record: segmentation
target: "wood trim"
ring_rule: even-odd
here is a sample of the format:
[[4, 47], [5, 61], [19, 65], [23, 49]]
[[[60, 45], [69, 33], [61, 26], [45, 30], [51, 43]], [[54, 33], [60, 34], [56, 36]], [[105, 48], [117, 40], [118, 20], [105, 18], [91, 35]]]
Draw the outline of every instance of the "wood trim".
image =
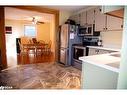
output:
[[59, 24], [59, 11], [57, 10], [46, 8], [39, 6], [9, 6], [11, 7], [20, 9], [30, 11], [34, 11], [38, 12], [43, 13], [53, 14], [55, 17], [55, 40], [54, 38], [55, 42], [56, 43], [52, 43], [55, 44], [55, 61], [58, 61], [58, 45], [57, 41], [56, 37], [57, 39], [57, 35]]
[[60, 12], [57, 10], [46, 8], [39, 6], [10, 6], [12, 7], [25, 10], [31, 11], [35, 11], [43, 13], [55, 14]]
[[124, 18], [116, 15], [115, 15], [108, 13], [105, 14], [112, 16], [123, 19]]
[[56, 13], [55, 16], [55, 23], [56, 21], [55, 26], [55, 44], [54, 42], [55, 46], [55, 61], [57, 61], [58, 63], [59, 58], [58, 60], [59, 56], [58, 58], [59, 54], [58, 55], [59, 52], [59, 43], [57, 43], [58, 38], [57, 40], [58, 37], [57, 37], [59, 33], [58, 34], [59, 30], [58, 32], [59, 24], [59, 13]]
[[105, 13], [108, 15], [116, 17], [123, 19], [124, 13], [124, 9], [118, 9], [120, 10], [116, 10], [111, 12]]
[[5, 18], [4, 11], [4, 7], [0, 7], [0, 43], [1, 55], [2, 59], [1, 57], [2, 61], [2, 69], [3, 69], [7, 68], [7, 64], [6, 51], [6, 47], [5, 34]]

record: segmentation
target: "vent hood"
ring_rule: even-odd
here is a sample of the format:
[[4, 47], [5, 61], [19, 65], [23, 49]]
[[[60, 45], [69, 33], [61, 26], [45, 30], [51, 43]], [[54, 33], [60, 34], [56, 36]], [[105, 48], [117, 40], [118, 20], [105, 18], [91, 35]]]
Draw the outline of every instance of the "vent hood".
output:
[[123, 18], [124, 16], [124, 7], [122, 6], [102, 6], [102, 13], [103, 13], [113, 16], [120, 18]]

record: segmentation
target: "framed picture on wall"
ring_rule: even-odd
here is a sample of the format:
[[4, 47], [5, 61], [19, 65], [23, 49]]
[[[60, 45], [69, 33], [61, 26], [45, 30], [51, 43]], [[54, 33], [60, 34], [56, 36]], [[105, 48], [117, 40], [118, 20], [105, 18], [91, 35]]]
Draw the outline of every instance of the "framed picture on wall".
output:
[[5, 30], [6, 34], [12, 34], [12, 27], [10, 26], [5, 26]]

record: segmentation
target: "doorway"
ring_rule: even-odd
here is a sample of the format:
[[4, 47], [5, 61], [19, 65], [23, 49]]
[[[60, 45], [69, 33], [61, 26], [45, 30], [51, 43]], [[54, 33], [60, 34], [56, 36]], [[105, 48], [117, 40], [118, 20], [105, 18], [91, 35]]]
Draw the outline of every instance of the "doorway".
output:
[[[23, 25], [24, 21], [18, 20], [12, 20], [6, 19], [5, 21], [5, 25], [10, 26], [12, 25], [12, 34], [8, 35], [10, 34], [6, 34], [6, 38], [7, 54], [7, 58], [8, 66], [16, 66], [18, 62], [21, 63], [21, 61], [20, 61], [22, 57], [18, 56], [17, 58], [16, 51], [16, 38], [19, 38], [20, 36], [24, 36], [24, 33], [20, 31], [24, 31], [24, 28], [21, 29], [21, 25], [23, 28]], [[52, 13], [52, 12], [50, 13], [48, 10], [50, 9], [47, 9], [47, 13], [46, 11], [42, 13], [45, 14], [43, 13], [51, 14], [53, 18], [55, 18], [51, 21], [49, 22], [51, 23], [45, 23], [45, 25], [49, 25], [50, 27], [50, 32], [47, 38], [49, 37], [49, 40], [53, 41], [52, 42], [51, 50], [53, 53], [54, 58], [55, 60], [53, 61], [56, 61], [58, 57], [57, 57], [58, 55], [56, 50], [57, 50], [56, 36], [56, 32], [58, 24], [58, 19], [60, 19], [56, 17], [58, 17], [58, 11], [56, 15], [56, 12]], [[21, 7], [7, 7], [11, 9], [10, 10], [15, 8], [16, 9], [32, 12], [37, 13], [38, 11], [37, 7], [30, 7], [30, 9], [26, 9], [29, 8], [25, 6], [23, 7], [19, 6]], [[39, 32], [35, 35], [37, 35], [37, 40], [43, 40], [45, 39], [41, 39], [45, 37], [40, 37], [41, 34], [42, 36], [42, 32]], [[40, 25], [36, 25], [36, 27], [38, 31], [42, 31], [44, 29], [39, 28], [45, 26], [43, 25], [44, 26]], [[38, 62], [40, 63], [41, 61], [37, 61], [39, 58], [40, 57], [40, 59], [44, 59], [42, 58], [39, 56], [39, 57], [35, 59], [31, 59], [33, 60], [38, 63]], [[24, 55], [28, 57], [25, 59], [29, 59], [28, 56], [28, 55]], [[5, 12], [5, 17], [8, 16]], [[46, 30], [45, 33], [48, 33]], [[41, 9], [40, 7], [39, 11]], [[42, 12], [38, 13], [41, 14], [41, 13]], [[32, 56], [32, 57], [36, 58], [33, 56]], [[30, 62], [33, 63], [33, 62], [34, 61]], [[5, 11], [6, 13], [6, 8]], [[47, 40], [46, 42], [48, 42]], [[13, 55], [12, 53], [13, 51]], [[24, 61], [23, 63], [25, 63]], [[13, 14], [14, 16], [14, 13]], [[46, 40], [46, 37], [45, 38]], [[12, 47], [14, 48], [11, 48]]]

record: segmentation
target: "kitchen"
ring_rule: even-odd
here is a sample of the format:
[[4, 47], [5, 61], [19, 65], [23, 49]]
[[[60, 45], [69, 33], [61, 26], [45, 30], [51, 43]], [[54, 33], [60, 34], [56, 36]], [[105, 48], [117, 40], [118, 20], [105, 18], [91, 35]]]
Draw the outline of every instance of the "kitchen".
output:
[[[80, 41], [80, 43], [78, 42], [73, 43], [71, 47], [71, 57], [69, 56], [65, 59], [71, 59], [71, 63], [74, 67], [81, 70], [82, 68], [82, 75], [83, 79], [82, 87], [88, 89], [116, 89], [117, 87], [118, 76], [120, 59], [120, 55], [122, 43], [123, 19], [123, 7], [118, 7], [118, 10], [116, 7], [117, 12], [115, 11], [113, 11], [115, 7], [114, 8], [112, 7], [100, 6], [102, 7], [94, 7], [90, 9], [84, 11], [76, 12], [78, 13], [70, 17], [70, 19], [75, 21], [78, 27], [79, 24], [79, 32], [73, 36], [76, 37], [75, 35], [83, 40]], [[105, 68], [101, 74], [101, 70], [99, 69], [95, 70], [97, 69], [89, 70], [93, 68], [94, 68], [94, 66]], [[106, 12], [110, 9], [113, 12]], [[93, 81], [93, 77], [96, 78], [94, 79], [99, 81]], [[67, 23], [71, 23], [74, 24], [74, 23], [70, 21], [71, 22], [68, 21]], [[120, 12], [122, 15], [122, 16], [117, 14]], [[98, 77], [98, 76], [102, 77], [100, 80]], [[70, 37], [73, 38], [72, 36], [72, 33]], [[70, 64], [70, 63], [68, 64], [69, 66]], [[107, 71], [108, 68], [109, 71]], [[98, 72], [95, 71], [99, 70], [98, 71]], [[88, 30], [87, 32], [85, 31]]]
[[[65, 21], [66, 24], [60, 26], [59, 29], [60, 34], [56, 36], [60, 36], [60, 42], [56, 44], [59, 45], [59, 61], [61, 62], [55, 62], [55, 65], [51, 65], [60, 67], [60, 69], [64, 68], [64, 72], [63, 70], [64, 74], [67, 68], [70, 73], [66, 74], [70, 74], [71, 73], [76, 76], [76, 78], [72, 78], [78, 82], [73, 82], [74, 84], [78, 83], [77, 88], [80, 88], [80, 82], [82, 86], [81, 88], [90, 89], [114, 89], [118, 88], [117, 84], [118, 80], [119, 70], [119, 62], [121, 61], [120, 54], [122, 55], [121, 48], [123, 44], [122, 43], [122, 36], [126, 28], [122, 28], [123, 26], [123, 19], [109, 15], [102, 13], [101, 6], [100, 7], [94, 6], [87, 10], [80, 11], [76, 14], [70, 16], [69, 20]], [[60, 72], [58, 68], [54, 70], [54, 67], [51, 71], [51, 68], [46, 68], [54, 75], [53, 71], [57, 70]], [[43, 78], [36, 80], [43, 84], [41, 80], [47, 77], [43, 77]], [[73, 72], [70, 68], [76, 69], [75, 70], [74, 74]], [[62, 66], [58, 63], [62, 63], [66, 66]], [[82, 71], [82, 79], [78, 76], [81, 76], [80, 75]], [[45, 70], [45, 69], [44, 68], [40, 68], [40, 70]], [[80, 72], [79, 74], [75, 74], [79, 71]], [[118, 26], [116, 28], [115, 24], [116, 25]], [[111, 25], [109, 28], [109, 24]], [[126, 54], [126, 50], [124, 50], [125, 52]], [[122, 60], [125, 61], [126, 64], [126, 60]], [[38, 72], [38, 68], [36, 68], [37, 70]], [[125, 69], [124, 74], [126, 71]], [[80, 78], [81, 79], [81, 83], [80, 80]], [[30, 68], [25, 68], [28, 69]], [[27, 74], [30, 75], [32, 74]], [[24, 76], [27, 77], [29, 76]], [[94, 82], [93, 80], [94, 77]]]

